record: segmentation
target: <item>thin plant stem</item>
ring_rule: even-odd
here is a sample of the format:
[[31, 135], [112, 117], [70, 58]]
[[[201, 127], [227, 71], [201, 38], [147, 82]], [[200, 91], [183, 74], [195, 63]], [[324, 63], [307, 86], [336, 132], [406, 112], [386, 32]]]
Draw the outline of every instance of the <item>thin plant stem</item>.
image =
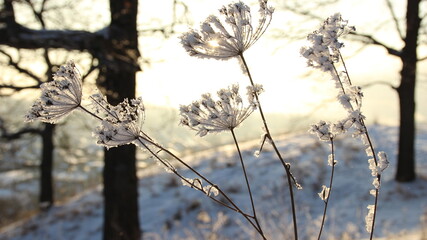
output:
[[[255, 98], [257, 102], [259, 111], [261, 116], [266, 133], [277, 156], [285, 169], [287, 177], [288, 187], [290, 195], [291, 201], [292, 216], [293, 220], [294, 234], [294, 240], [298, 240], [298, 230], [297, 225], [296, 212], [292, 181], [295, 183], [297, 182], [290, 171], [290, 164], [285, 162], [278, 149], [273, 139], [271, 134], [265, 117], [262, 108], [259, 98], [257, 93], [255, 93]], [[239, 56], [242, 61], [246, 71], [248, 75], [248, 77], [252, 86], [255, 87], [254, 81], [253, 80], [248, 66], [243, 55], [243, 53], [242, 52]]]
[[[136, 140], [155, 158], [182, 180], [185, 181], [196, 189], [206, 194], [203, 190], [197, 187], [190, 182], [178, 172], [177, 172], [175, 168], [160, 158], [157, 153], [147, 146], [142, 139], [146, 141], [172, 157], [209, 184], [213, 187], [215, 187], [222, 196], [224, 196], [231, 206], [209, 195], [206, 196], [219, 204], [232, 210], [242, 215], [254, 228], [262, 237], [264, 239], [266, 239], [255, 216], [246, 213], [239, 208], [230, 197], [217, 186], [181, 159], [170, 151], [160, 145], [156, 143], [143, 132], [142, 135], [138, 136]], [[101, 121], [103, 119], [97, 115], [81, 105], [77, 106], [83, 111], [93, 117]], [[254, 219], [255, 223], [251, 220]]]
[[81, 105], [80, 105], [77, 107], [86, 113], [99, 120], [102, 121], [102, 118], [93, 113], [86, 108]]
[[[167, 149], [156, 143], [150, 140], [146, 140], [151, 144], [158, 148], [172, 157], [198, 176], [211, 185], [216, 187], [219, 192], [233, 207], [229, 206], [222, 202], [210, 196], [207, 196], [216, 202], [242, 215], [254, 228], [261, 236], [262, 238], [266, 240], [266, 239], [255, 216], [246, 213], [239, 208], [230, 197], [217, 186], [185, 162], [177, 156]], [[163, 164], [167, 167], [170, 168], [167, 164], [165, 164], [163, 160], [142, 141], [138, 139], [141, 144], [157, 159]], [[180, 175], [175, 169], [171, 171], [186, 182], [185, 178]], [[255, 220], [255, 223], [251, 220]], [[196, 188], [199, 190], [201, 189]]]
[[324, 208], [321, 225], [319, 232], [318, 239], [319, 240], [321, 239], [321, 236], [323, 229], [326, 217], [327, 210], [330, 197], [332, 190], [333, 180], [334, 176], [335, 162], [335, 153], [333, 137], [330, 138], [331, 147], [332, 161], [331, 172], [328, 195], [324, 203], [325, 203]]
[[260, 233], [263, 237], [265, 239], [262, 229], [257, 217], [256, 210], [253, 198], [253, 196], [248, 178], [246, 169], [241, 152], [235, 133], [233, 129], [230, 129], [231, 132], [233, 137], [234, 142], [236, 146], [241, 164], [243, 172], [247, 187], [249, 196], [250, 198], [253, 215], [255, 221], [260, 231]]
[[[376, 166], [379, 164], [377, 158], [368, 130], [368, 129], [365, 124], [363, 119], [361, 117], [360, 122], [363, 127], [364, 131], [364, 133], [368, 142], [368, 146], [370, 149], [372, 153], [374, 161]], [[379, 194], [379, 189], [377, 188], [376, 187], [375, 192], [374, 208], [372, 224], [370, 232], [370, 240], [374, 239], [373, 238], [375, 223], [377, 211]], [[349, 85], [351, 86], [352, 84], [349, 73], [347, 68], [343, 57], [340, 51], [338, 51], [339, 55], [340, 58], [343, 65], [344, 71], [347, 77]], [[379, 187], [381, 184], [381, 174], [378, 174], [376, 177], [378, 181]], [[339, 77], [338, 73], [335, 67], [333, 64], [335, 72], [342, 86], [342, 81]], [[354, 110], [353, 106], [351, 104], [352, 110]], [[356, 100], [356, 104], [360, 104]]]

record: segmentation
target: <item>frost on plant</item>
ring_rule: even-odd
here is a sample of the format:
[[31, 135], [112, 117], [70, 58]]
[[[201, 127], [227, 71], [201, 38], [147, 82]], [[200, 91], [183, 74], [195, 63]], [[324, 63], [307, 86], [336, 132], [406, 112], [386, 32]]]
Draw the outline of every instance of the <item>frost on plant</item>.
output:
[[210, 185], [203, 186], [202, 181], [201, 179], [197, 178], [193, 179], [189, 178], [182, 178], [181, 181], [184, 186], [188, 186], [188, 187], [197, 189], [203, 192], [208, 196], [217, 196], [219, 193], [218, 187]]
[[[227, 89], [222, 89], [217, 92], [218, 100], [214, 100], [209, 93], [203, 94], [201, 100], [195, 101], [191, 104], [187, 105], [182, 105], [180, 108], [181, 120], [181, 124], [189, 127], [194, 130], [196, 130], [198, 135], [202, 137], [209, 133], [219, 132], [236, 128], [242, 122], [255, 110], [257, 105], [253, 102], [246, 106], [243, 105], [243, 101], [239, 93], [239, 86], [236, 83]], [[249, 102], [251, 98], [252, 91], [249, 91]]]
[[368, 160], [369, 164], [369, 168], [371, 171], [372, 176], [376, 176], [381, 175], [383, 171], [387, 168], [389, 163], [386, 155], [385, 152], [382, 151], [377, 154], [378, 158], [378, 163], [376, 163], [374, 158], [371, 158]]
[[330, 131], [330, 124], [322, 120], [317, 124], [313, 124], [309, 130], [309, 133], [317, 135], [320, 140], [325, 141], [330, 141], [333, 136], [331, 132]]
[[337, 13], [328, 18], [321, 26], [319, 29], [308, 35], [307, 39], [312, 45], [309, 47], [303, 47], [300, 52], [307, 60], [308, 65], [312, 67], [317, 68], [325, 72], [332, 71], [333, 69], [333, 63], [339, 62], [339, 49], [345, 45], [337, 39], [338, 38], [356, 29], [352, 26], [348, 26], [348, 21], [342, 19], [341, 14]]
[[49, 123], [55, 123], [67, 115], [80, 106], [82, 99], [82, 83], [80, 74], [73, 61], [69, 61], [66, 65], [61, 66], [59, 70], [53, 75], [53, 81], [45, 83], [40, 86], [42, 93], [41, 97], [35, 101], [30, 110], [25, 117], [26, 121], [30, 122], [36, 120], [38, 120]]
[[[338, 91], [337, 99], [347, 113], [347, 117], [333, 124], [332, 127], [327, 123], [323, 121], [311, 126], [310, 132], [316, 134], [320, 139], [325, 141], [329, 139], [332, 141], [334, 136], [345, 133], [351, 128], [353, 128], [352, 137], [360, 137], [366, 149], [366, 153], [369, 158], [369, 168], [374, 179], [372, 183], [375, 188], [371, 193], [376, 198], [375, 205], [368, 205], [369, 212], [366, 218], [368, 232], [372, 232], [375, 222], [375, 213], [377, 205], [378, 192], [381, 182], [381, 172], [388, 166], [388, 162], [385, 153], [380, 152], [377, 157], [365, 123], [365, 117], [361, 111], [363, 92], [362, 94], [361, 88], [352, 84], [349, 74], [340, 51], [344, 45], [338, 38], [356, 29], [352, 26], [348, 26], [348, 21], [342, 19], [341, 15], [337, 13], [328, 18], [319, 29], [308, 35], [309, 46], [302, 48], [300, 52], [302, 56], [306, 58], [308, 66], [318, 69], [329, 74], [332, 78]], [[339, 71], [339, 63], [340, 63], [343, 70]]]
[[224, 6], [219, 11], [220, 17], [213, 15], [209, 16], [201, 25], [199, 30], [191, 30], [181, 36], [181, 42], [186, 51], [191, 55], [203, 58], [226, 59], [240, 55], [251, 46], [260, 38], [267, 28], [271, 20], [274, 9], [267, 5], [267, 0], [259, 0], [259, 14], [258, 25], [254, 25], [250, 9], [246, 4], [241, 1]]
[[375, 209], [375, 205], [369, 205], [367, 206], [368, 210], [368, 213], [365, 218], [366, 226], [366, 228], [367, 232], [371, 233], [373, 224]]
[[321, 200], [326, 201], [327, 201], [328, 197], [329, 199], [330, 188], [329, 188], [324, 185], [322, 185], [322, 189], [321, 192], [318, 193], [318, 194], [321, 199]]
[[328, 164], [329, 166], [333, 166], [337, 164], [337, 160], [335, 158], [335, 154], [329, 154], [328, 157]]
[[103, 95], [98, 93], [91, 96], [92, 106], [95, 112], [102, 119], [101, 125], [96, 128], [94, 134], [97, 138], [97, 143], [107, 147], [113, 147], [121, 145], [129, 144], [137, 140], [144, 141], [144, 135], [141, 129], [144, 117], [144, 106], [141, 98], [134, 99], [130, 100], [126, 99], [117, 105], [113, 106], [109, 104]]

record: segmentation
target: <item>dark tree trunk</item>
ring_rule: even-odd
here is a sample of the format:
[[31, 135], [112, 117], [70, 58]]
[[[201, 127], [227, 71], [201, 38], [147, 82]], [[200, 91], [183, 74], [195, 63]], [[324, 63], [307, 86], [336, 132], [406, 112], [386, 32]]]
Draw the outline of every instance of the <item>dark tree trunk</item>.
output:
[[[12, 0], [5, 0], [4, 7], [0, 12], [0, 44], [16, 48], [36, 49], [57, 48], [72, 50], [87, 51], [99, 60], [99, 72], [98, 84], [105, 91], [108, 101], [112, 104], [117, 104], [125, 98], [135, 98], [135, 73], [139, 71], [138, 62], [139, 56], [137, 36], [137, 18], [138, 0], [110, 0], [111, 23], [107, 28], [108, 32], [103, 31], [93, 32], [66, 30], [35, 30], [27, 28], [15, 22]], [[136, 240], [141, 238], [138, 214], [137, 187], [135, 146], [125, 146], [106, 151], [104, 173], [104, 198], [105, 196], [103, 238], [107, 240], [126, 239]]]
[[139, 221], [137, 195], [137, 182], [135, 162], [135, 145], [121, 146], [123, 147], [112, 148], [105, 151], [105, 163], [103, 175], [104, 177], [104, 217], [103, 240], [116, 240], [120, 239], [127, 240], [139, 240], [141, 236]]
[[53, 137], [55, 125], [46, 123], [44, 129], [41, 133], [42, 139], [42, 152], [40, 170], [40, 190], [39, 201], [41, 209], [48, 209], [53, 205], [54, 201], [53, 179], [52, 175], [53, 165], [53, 152], [54, 146], [53, 141]]
[[[136, 21], [137, 11], [137, 0], [122, 0], [124, 1], [110, 0], [111, 18], [111, 23], [109, 29], [109, 37], [105, 43], [103, 56], [100, 56], [100, 73], [98, 81], [99, 86], [106, 92], [109, 103], [115, 105], [127, 98], [135, 98], [135, 84], [136, 72], [139, 71], [138, 63], [139, 53], [138, 49]], [[134, 145], [128, 145], [110, 149], [105, 151], [105, 163], [103, 175], [104, 179], [104, 219], [103, 240], [139, 240], [141, 237], [138, 209], [138, 183], [136, 173], [136, 149]]]
[[418, 32], [420, 27], [419, 6], [421, 0], [408, 0], [406, 19], [407, 22], [406, 27], [405, 45], [402, 52], [401, 59], [403, 64], [401, 72], [401, 82], [397, 90], [399, 98], [400, 110], [400, 133], [399, 137], [398, 162], [396, 176], [396, 180], [402, 182], [414, 181], [416, 177], [415, 170], [414, 148], [415, 136], [415, 93], [416, 77], [417, 55], [417, 48]]

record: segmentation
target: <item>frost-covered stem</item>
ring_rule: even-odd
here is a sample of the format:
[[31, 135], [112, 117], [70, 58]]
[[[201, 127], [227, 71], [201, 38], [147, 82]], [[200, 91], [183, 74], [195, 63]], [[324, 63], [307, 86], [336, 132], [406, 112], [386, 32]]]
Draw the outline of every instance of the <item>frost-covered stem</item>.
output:
[[230, 129], [231, 132], [233, 137], [234, 142], [236, 146], [241, 164], [243, 172], [247, 187], [249, 196], [250, 198], [253, 215], [255, 221], [258, 227], [259, 231], [259, 232], [264, 239], [265, 239], [262, 229], [257, 217], [256, 210], [253, 198], [253, 196], [248, 178], [245, 165], [243, 159], [239, 145], [235, 134], [233, 129]]
[[[378, 186], [379, 187], [375, 189], [375, 193], [374, 208], [372, 224], [370, 234], [370, 240], [374, 239], [373, 238], [375, 223], [377, 211], [379, 194], [379, 189], [378, 189], [381, 185], [381, 174], [377, 174]], [[368, 141], [369, 145], [370, 148], [373, 154], [373, 158], [376, 166], [378, 166], [377, 154], [376, 154], [367, 128], [362, 118], [361, 121], [361, 122], [365, 130], [365, 135]]]
[[101, 121], [102, 121], [102, 118], [98, 116], [92, 112], [88, 110], [88, 109], [84, 107], [80, 104], [78, 107], [80, 109], [93, 117]]
[[[370, 240], [374, 239], [373, 238], [375, 224], [377, 209], [378, 203], [379, 189], [375, 189], [375, 197], [374, 208], [372, 224], [370, 234]], [[381, 175], [378, 175], [377, 178], [380, 184], [381, 180]]]
[[[211, 196], [208, 197], [218, 203], [242, 215], [254, 228], [264, 239], [266, 239], [263, 234], [262, 230], [257, 226], [259, 226], [258, 222], [255, 217], [242, 211], [225, 192], [223, 192], [220, 188], [205, 177], [196, 170], [186, 163], [180, 158], [167, 149], [156, 143], [148, 139], [143, 139], [147, 141], [176, 160], [198, 176], [212, 186], [215, 186], [218, 191], [232, 206], [229, 205]], [[170, 168], [170, 166], [164, 163], [164, 161], [152, 150], [138, 138], [138, 140], [150, 153], [152, 155], [179, 177], [188, 183], [191, 184], [182, 176], [175, 170]], [[257, 222], [255, 223], [250, 219], [253, 219]], [[201, 189], [195, 188], [199, 190]]]
[[335, 162], [335, 153], [333, 137], [330, 138], [331, 148], [331, 152], [332, 160], [331, 173], [329, 185], [329, 189], [327, 199], [323, 202], [325, 203], [324, 208], [322, 219], [321, 226], [319, 231], [318, 240], [320, 240], [324, 225], [325, 220], [326, 218], [326, 214], [330, 197], [330, 195], [332, 191], [333, 180], [334, 176]]
[[[341, 53], [342, 52], [338, 50], [338, 53], [344, 68], [345, 73], [347, 77], [349, 85], [352, 85], [352, 82], [350, 76], [348, 72], [348, 70], [346, 66], [346, 64], [343, 57]], [[355, 101], [357, 105], [359, 104], [357, 99], [355, 99]], [[335, 66], [334, 67], [335, 69]], [[376, 159], [375, 160], [376, 162]]]
[[[339, 78], [339, 74], [336, 68], [335, 64], [332, 64], [334, 72], [332, 73], [335, 74], [340, 84], [341, 89], [344, 95], [345, 93], [346, 95], [346, 92], [343, 84], [340, 77]], [[353, 110], [353, 106], [351, 105], [352, 110]]]
[[92, 96], [90, 96], [91, 99], [104, 110], [105, 110], [105, 112], [109, 114], [109, 115], [115, 117], [119, 122], [120, 120], [120, 119], [108, 109], [103, 106], [105, 105], [103, 105], [99, 102]]
[[[241, 210], [232, 200], [227, 194], [223, 192], [220, 188], [205, 177], [196, 170], [186, 163], [180, 158], [167, 149], [163, 147], [141, 132], [139, 136], [136, 139], [143, 148], [145, 149], [155, 158], [168, 169], [181, 179], [190, 185], [192, 185], [192, 183], [179, 173], [174, 167], [169, 164], [158, 155], [158, 151], [157, 153], [147, 146], [144, 141], [148, 142], [160, 150], [166, 153], [173, 158], [183, 165], [192, 172], [209, 184], [217, 189], [220, 194], [228, 201], [228, 204], [213, 197], [208, 194], [202, 189], [195, 185], [191, 186], [195, 189], [202, 192], [215, 202], [236, 212], [242, 215], [256, 230], [264, 239], [266, 239], [255, 216], [253, 216]], [[80, 104], [76, 107], [98, 120], [103, 121], [103, 119]], [[121, 120], [114, 114], [93, 98], [93, 101], [101, 107], [111, 116], [115, 118], [119, 121]]]
[[[184, 181], [191, 185], [191, 183], [171, 166], [164, 161], [160, 156], [146, 145], [143, 140], [148, 142], [162, 151], [166, 153], [172, 157], [206, 182], [217, 189], [220, 194], [230, 203], [228, 204], [217, 199], [207, 194], [200, 188], [196, 186], [192, 187], [204, 193], [211, 199], [219, 204], [232, 210], [240, 214], [259, 232], [261, 236], [265, 239], [257, 219], [253, 216], [242, 211], [218, 186], [214, 184], [209, 180], [177, 156], [165, 148], [160, 145], [156, 143], [147, 136], [140, 135], [136, 140], [155, 158], [162, 164], [177, 176]], [[102, 118], [81, 105], [79, 105], [78, 108], [96, 119], [102, 121]], [[111, 116], [116, 116], [110, 112], [104, 108]], [[251, 220], [254, 219], [255, 223]], [[98, 105], [102, 106], [101, 104]]]
[[338, 53], [342, 63], [343, 63], [343, 65], [347, 78], [349, 82], [349, 85], [352, 85], [352, 81], [351, 80], [347, 69], [346, 64], [340, 51], [339, 49], [338, 52]]
[[[296, 182], [290, 171], [290, 164], [285, 162], [278, 149], [270, 133], [266, 119], [264, 115], [260, 101], [257, 93], [254, 93], [256, 101], [257, 101], [258, 107], [263, 123], [268, 138], [269, 138], [275, 152], [282, 164], [285, 169], [286, 172], [288, 185], [291, 201], [292, 214], [294, 230], [294, 236], [295, 240], [298, 240], [298, 231], [296, 217], [296, 213], [294, 195], [293, 190], [292, 181]], [[242, 52], [239, 56], [241, 60], [248, 75], [251, 84], [255, 89], [255, 85], [254, 83], [248, 66], [243, 55], [243, 53]]]
[[[364, 129], [364, 133], [368, 142], [369, 148], [371, 149], [375, 165], [378, 167], [378, 164], [377, 155], [374, 148], [369, 134], [368, 129], [363, 119], [360, 119], [360, 122]], [[379, 193], [379, 189], [377, 188], [376, 187], [375, 192], [374, 209], [372, 222], [370, 234], [370, 240], [374, 239], [373, 238], [375, 223], [378, 204]], [[344, 70], [348, 80], [348, 84], [351, 86], [352, 84], [349, 73], [342, 55], [340, 51], [338, 51], [339, 55], [340, 58], [344, 68]], [[335, 64], [333, 64], [333, 68], [335, 73], [337, 76], [342, 88], [344, 95], [345, 93], [342, 81], [339, 77], [338, 73], [336, 69]], [[377, 174], [378, 186], [382, 185], [381, 184], [381, 174]], [[354, 109], [352, 105], [351, 106], [352, 110]], [[356, 100], [356, 104], [358, 104], [357, 99]]]

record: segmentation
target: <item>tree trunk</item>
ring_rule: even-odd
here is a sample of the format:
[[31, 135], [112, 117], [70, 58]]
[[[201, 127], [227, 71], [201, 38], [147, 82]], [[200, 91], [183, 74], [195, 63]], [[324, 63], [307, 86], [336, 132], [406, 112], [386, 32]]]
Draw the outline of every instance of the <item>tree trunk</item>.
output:
[[416, 78], [417, 56], [417, 48], [418, 32], [420, 27], [419, 6], [420, 0], [407, 0], [406, 27], [405, 45], [402, 52], [401, 59], [403, 64], [401, 72], [401, 81], [400, 85], [397, 89], [399, 98], [400, 110], [400, 126], [398, 161], [396, 176], [396, 180], [400, 182], [407, 182], [415, 180], [416, 176], [415, 171], [414, 147], [415, 137], [415, 92]]
[[53, 137], [55, 125], [46, 123], [44, 125], [45, 127], [41, 134], [42, 138], [42, 154], [40, 168], [40, 188], [39, 203], [42, 210], [50, 208], [54, 202], [53, 179], [52, 175], [53, 165], [53, 152], [54, 146], [53, 141]]
[[[58, 48], [72, 50], [87, 51], [99, 60], [99, 71], [98, 84], [105, 93], [109, 102], [114, 105], [120, 102], [125, 98], [135, 98], [135, 73], [139, 71], [138, 62], [139, 57], [137, 33], [137, 20], [138, 0], [110, 0], [111, 22], [106, 31], [93, 32], [66, 30], [35, 30], [24, 27], [15, 21], [12, 0], [6, 0], [0, 12], [0, 44], [16, 48], [36, 49], [43, 48]], [[141, 236], [138, 214], [137, 187], [135, 146], [125, 146], [106, 151], [105, 155], [104, 178], [104, 198], [105, 196], [103, 238], [107, 240], [126, 239], [139, 240]]]
[[135, 162], [135, 145], [121, 146], [123, 147], [112, 148], [105, 151], [105, 163], [103, 175], [104, 177], [104, 217], [103, 240], [116, 240], [120, 239], [127, 240], [139, 240], [141, 237], [138, 209], [137, 182]]
[[[138, 62], [139, 54], [138, 47], [136, 21], [138, 0], [126, 0], [120, 1], [114, 0], [110, 0], [111, 22], [109, 29], [109, 37], [105, 43], [103, 56], [100, 56], [100, 74], [98, 80], [98, 84], [106, 93], [109, 103], [115, 105], [121, 102], [125, 98], [135, 98], [135, 84], [136, 72], [139, 71]], [[141, 233], [139, 221], [138, 200], [138, 183], [136, 173], [136, 149], [134, 145], [128, 145], [110, 149], [105, 151], [105, 164], [103, 173], [104, 181], [104, 219], [103, 240], [139, 240], [141, 237]]]

